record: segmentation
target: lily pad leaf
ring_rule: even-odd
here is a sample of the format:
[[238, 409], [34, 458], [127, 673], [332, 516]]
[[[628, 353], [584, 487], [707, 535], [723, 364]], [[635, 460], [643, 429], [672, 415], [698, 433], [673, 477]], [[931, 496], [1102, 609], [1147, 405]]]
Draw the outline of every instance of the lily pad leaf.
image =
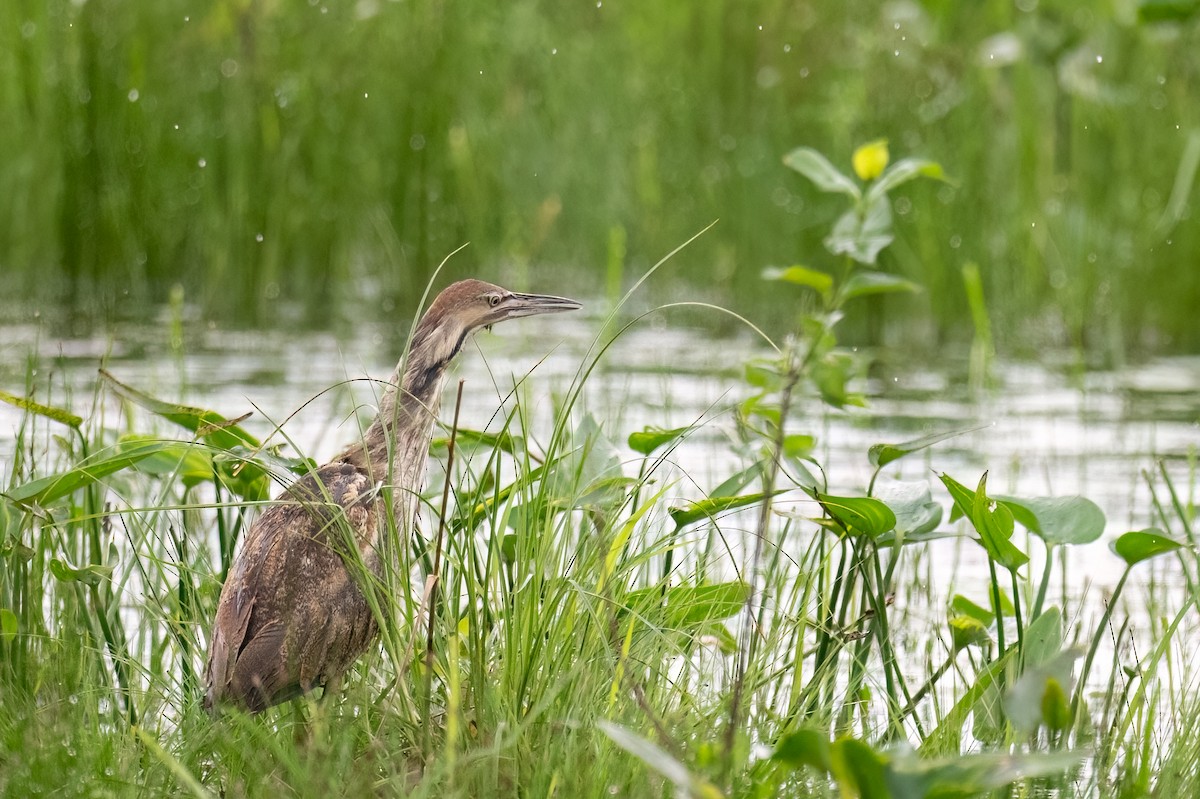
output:
[[1084, 544], [1097, 540], [1103, 533], [1106, 522], [1105, 514], [1094, 502], [1081, 496], [1023, 498], [1007, 496], [994, 497], [1010, 509], [1015, 520], [1050, 544]]

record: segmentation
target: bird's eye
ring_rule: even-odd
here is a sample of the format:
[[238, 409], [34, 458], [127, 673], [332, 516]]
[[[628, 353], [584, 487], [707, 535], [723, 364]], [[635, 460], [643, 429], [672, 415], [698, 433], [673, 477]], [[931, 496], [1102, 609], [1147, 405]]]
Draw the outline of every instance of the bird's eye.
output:
[[488, 302], [491, 307], [495, 307], [499, 305], [501, 301], [502, 297], [498, 294], [490, 294], [488, 297]]

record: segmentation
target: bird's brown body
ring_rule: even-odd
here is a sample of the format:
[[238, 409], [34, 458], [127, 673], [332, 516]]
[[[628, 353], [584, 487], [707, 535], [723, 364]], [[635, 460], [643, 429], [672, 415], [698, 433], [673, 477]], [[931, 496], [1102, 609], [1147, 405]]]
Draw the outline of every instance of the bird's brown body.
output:
[[[417, 327], [406, 359], [402, 360], [380, 403], [378, 415], [359, 442], [288, 488], [252, 525], [222, 589], [206, 667], [204, 705], [234, 704], [255, 712], [318, 687], [333, 685], [371, 644], [378, 632], [377, 619], [362, 590], [369, 581], [382, 579], [384, 564], [380, 536], [389, 525], [387, 496], [390, 492], [395, 522], [404, 536], [411, 528], [424, 475], [428, 446], [448, 365], [472, 331], [509, 318], [579, 308], [576, 302], [557, 297], [515, 294], [480, 281], [465, 280], [448, 287], [436, 299]], [[379, 490], [384, 483], [393, 487], [389, 493]]]

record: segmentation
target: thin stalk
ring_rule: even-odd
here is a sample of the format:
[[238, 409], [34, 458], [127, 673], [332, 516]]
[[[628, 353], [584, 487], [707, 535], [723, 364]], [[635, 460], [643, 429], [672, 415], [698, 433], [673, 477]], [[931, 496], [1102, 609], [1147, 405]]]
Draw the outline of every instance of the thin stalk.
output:
[[429, 616], [425, 654], [425, 666], [423, 690], [426, 722], [423, 726], [423, 752], [429, 753], [430, 726], [428, 722], [431, 703], [433, 662], [434, 658], [434, 629], [438, 606], [438, 594], [448, 501], [452, 480], [456, 438], [465, 380], [460, 379], [458, 384], [454, 416], [448, 446], [447, 462], [435, 548], [434, 566], [431, 578], [428, 612]]
[[1091, 668], [1101, 640], [1108, 629], [1109, 622], [1114, 608], [1132, 569], [1130, 564], [1123, 572], [1109, 600], [1106, 604], [1105, 611], [1093, 637], [1078, 680], [1071, 704], [1071, 722], [1073, 726], [1078, 716], [1078, 712], [1090, 673]]

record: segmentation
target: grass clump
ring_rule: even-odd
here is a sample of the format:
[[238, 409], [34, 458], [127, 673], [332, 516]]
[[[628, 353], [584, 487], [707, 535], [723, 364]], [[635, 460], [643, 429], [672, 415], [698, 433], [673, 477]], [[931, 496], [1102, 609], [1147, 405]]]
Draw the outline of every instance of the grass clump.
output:
[[[1075, 546], [1099, 538], [1106, 519], [1087, 499], [999, 496], [979, 477], [900, 482], [891, 464], [968, 430], [935, 431], [911, 441], [878, 443], [863, 454], [874, 470], [866, 486], [848, 485], [819, 464], [799, 410], [818, 400], [836, 408], [859, 404], [860, 356], [837, 343], [838, 322], [863, 297], [918, 288], [876, 266], [892, 237], [889, 191], [913, 178], [945, 179], [936, 163], [911, 159], [895, 162], [877, 142], [860, 158], [859, 181], [841, 174], [817, 151], [797, 149], [787, 163], [849, 203], [824, 242], [839, 270], [796, 267], [767, 273], [803, 296], [794, 334], [747, 368], [730, 440], [740, 466], [703, 491], [673, 461], [696, 425], [614, 434], [590, 414], [582, 395], [618, 329], [613, 318], [546, 419], [534, 412], [527, 381], [517, 381], [484, 431], [453, 426], [432, 447], [456, 451], [449, 475], [435, 472], [425, 505], [425, 535], [392, 542], [397, 575], [381, 598], [382, 645], [358, 662], [342, 691], [247, 716], [233, 711], [212, 719], [200, 709], [198, 679], [221, 582], [255, 505], [309, 466], [261, 442], [240, 420], [159, 400], [103, 372], [86, 415], [37, 401], [33, 383], [15, 401], [24, 411], [0, 511], [0, 672], [4, 791], [15, 794], [546, 796], [834, 796], [1119, 795], [1196, 788], [1192, 734], [1170, 732], [1196, 700], [1182, 631], [1194, 631], [1197, 563], [1188, 511], [1164, 471], [1156, 528], [1127, 532], [1112, 544], [1128, 567], [1097, 625], [1083, 599], [1052, 600], [1053, 563], [1075, 564]], [[1175, 558], [1187, 589], [1171, 593], [1139, 661], [1103, 646], [1138, 626], [1123, 591], [1144, 560]], [[949, 597], [923, 579], [923, 564], [950, 543], [972, 550], [989, 577]], [[184, 439], [153, 432], [145, 413], [188, 432]]]

